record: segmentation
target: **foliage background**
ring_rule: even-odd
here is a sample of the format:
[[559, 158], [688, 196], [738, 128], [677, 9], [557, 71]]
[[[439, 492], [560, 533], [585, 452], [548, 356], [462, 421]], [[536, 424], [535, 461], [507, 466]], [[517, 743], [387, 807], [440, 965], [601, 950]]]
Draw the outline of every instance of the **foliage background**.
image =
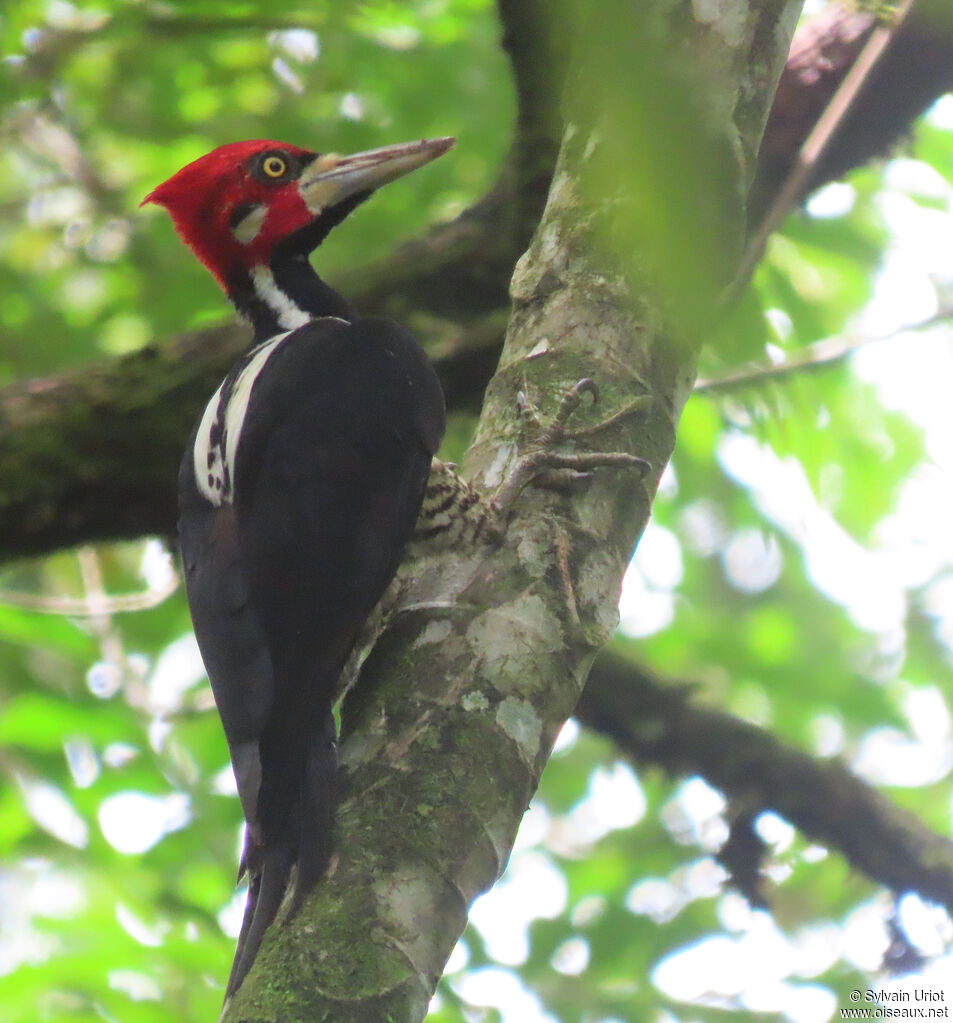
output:
[[[953, 237], [953, 118], [948, 101], [917, 127], [902, 160], [864, 169], [793, 217], [773, 243], [740, 315], [702, 358], [702, 386], [683, 415], [675, 457], [624, 591], [618, 651], [662, 676], [690, 682], [700, 703], [722, 707], [821, 757], [841, 756], [942, 835], [950, 835], [953, 736], [947, 702], [953, 628], [953, 552], [941, 526], [951, 518], [951, 450], [930, 418], [934, 379], [949, 379], [953, 242], [932, 248], [933, 239]], [[397, 241], [459, 213], [492, 186], [509, 142], [515, 101], [493, 6], [485, 0], [418, 0], [414, 4], [83, 3], [14, 1], [0, 13], [0, 383], [37, 376], [124, 352], [227, 316], [214, 282], [184, 253], [165, 219], [136, 205], [152, 186], [218, 143], [267, 136], [343, 152], [429, 135], [456, 134], [459, 148], [427, 170], [381, 192], [320, 250], [320, 267], [330, 275], [386, 254]], [[217, 1014], [241, 904], [233, 889], [240, 814], [181, 592], [159, 600], [173, 580], [162, 539], [98, 547], [5, 566], [0, 584], [0, 1013], [4, 1021], [211, 1019]], [[526, 821], [506, 880], [478, 905], [434, 1003], [434, 1020], [712, 1020], [729, 1011], [755, 1018], [828, 1019], [852, 988], [884, 987], [892, 967], [921, 969], [919, 984], [938, 987], [950, 960], [938, 958], [953, 934], [947, 915], [909, 895], [899, 903], [771, 814], [757, 823], [770, 852], [768, 915], [729, 889], [715, 855], [727, 832], [725, 801], [702, 780], [633, 769], [604, 737], [568, 725]], [[907, 318], [932, 324], [803, 371], [766, 376], [762, 365], [818, 354], [817, 343], [885, 335]], [[144, 593], [142, 611], [114, 612], [104, 595]], [[458, 417], [448, 458], [460, 453], [471, 423]], [[69, 615], [44, 613], [65, 601]]]

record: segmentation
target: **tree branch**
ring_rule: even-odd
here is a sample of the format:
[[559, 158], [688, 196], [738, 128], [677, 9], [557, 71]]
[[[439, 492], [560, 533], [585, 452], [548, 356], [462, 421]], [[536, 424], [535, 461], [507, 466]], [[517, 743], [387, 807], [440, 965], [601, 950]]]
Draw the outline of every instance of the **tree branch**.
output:
[[808, 346], [780, 362], [755, 364], [722, 376], [697, 380], [694, 389], [695, 393], [724, 393], [748, 387], [757, 387], [769, 381], [784, 379], [793, 375], [822, 369], [841, 362], [857, 351], [872, 344], [893, 339], [906, 334], [927, 330], [935, 326], [947, 323], [953, 318], [953, 308], [945, 307], [921, 321], [909, 324], [881, 335], [827, 338]]
[[[798, 194], [802, 195], [878, 157], [883, 157], [909, 131], [911, 124], [937, 99], [953, 87], [953, 12], [943, 0], [917, 0], [894, 37]], [[779, 84], [759, 154], [756, 179], [749, 195], [749, 225], [758, 225], [796, 164], [798, 153], [878, 25], [874, 14], [845, 5], [832, 5], [805, 25], [796, 36]]]
[[[179, 462], [195, 417], [247, 342], [247, 331], [235, 324], [182, 335], [128, 356], [54, 376], [14, 384], [0, 390], [0, 476], [5, 481], [0, 496], [0, 561], [45, 553], [63, 547], [104, 540], [174, 534], [176, 518], [176, 481]], [[477, 408], [469, 383], [473, 376], [489, 375], [496, 362], [505, 319], [499, 313], [463, 326], [432, 324], [431, 345], [445, 391], [458, 408]]]
[[763, 217], [750, 237], [738, 273], [738, 280], [747, 282], [762, 257], [768, 239], [781, 224], [787, 213], [804, 193], [809, 181], [815, 178], [825, 152], [831, 145], [841, 124], [845, 122], [863, 89], [874, 76], [874, 72], [886, 49], [901, 31], [913, 0], [902, 0], [889, 22], [876, 24], [814, 125], [800, 147], [788, 173], [775, 194]]
[[770, 733], [722, 711], [692, 705], [692, 686], [661, 681], [646, 670], [611, 652], [599, 658], [575, 713], [579, 721], [614, 740], [635, 763], [655, 765], [676, 776], [699, 774], [752, 816], [770, 808], [797, 826], [809, 838], [839, 850], [856, 869], [898, 893], [912, 891], [953, 911], [953, 842], [931, 832], [923, 823], [853, 774], [840, 760], [820, 760], [782, 743]]

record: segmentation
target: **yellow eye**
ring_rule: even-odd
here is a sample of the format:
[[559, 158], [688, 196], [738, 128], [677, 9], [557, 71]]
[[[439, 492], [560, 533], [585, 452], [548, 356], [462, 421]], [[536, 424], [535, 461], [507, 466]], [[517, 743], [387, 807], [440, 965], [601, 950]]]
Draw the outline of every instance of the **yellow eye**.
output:
[[275, 155], [271, 155], [266, 158], [261, 165], [264, 173], [268, 177], [274, 179], [280, 178], [286, 173], [287, 167], [285, 160], [280, 157]]

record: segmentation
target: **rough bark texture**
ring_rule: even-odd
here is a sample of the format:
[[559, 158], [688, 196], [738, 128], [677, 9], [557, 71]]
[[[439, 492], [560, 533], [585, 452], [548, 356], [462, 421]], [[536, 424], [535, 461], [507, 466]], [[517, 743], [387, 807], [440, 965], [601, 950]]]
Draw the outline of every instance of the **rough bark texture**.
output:
[[[584, 375], [596, 378], [603, 392], [598, 406], [581, 410], [575, 422], [590, 449], [635, 452], [653, 463], [651, 478], [643, 483], [633, 471], [603, 470], [573, 499], [535, 488], [521, 497], [502, 543], [432, 551], [405, 580], [401, 604], [364, 666], [360, 682], [345, 705], [342, 742], [343, 784], [333, 869], [295, 920], [270, 932], [252, 972], [226, 1012], [226, 1022], [421, 1020], [447, 957], [465, 924], [468, 905], [504, 868], [517, 828], [560, 728], [579, 698], [593, 657], [614, 630], [621, 576], [648, 516], [655, 485], [673, 447], [676, 422], [693, 380], [693, 349], [672, 341], [659, 308], [639, 295], [604, 243], [629, 185], [622, 174], [612, 193], [595, 198], [589, 166], [600, 144], [591, 106], [574, 106], [543, 221], [512, 282], [514, 309], [499, 369], [489, 389], [478, 434], [465, 463], [465, 474], [482, 488], [495, 489], [534, 440], [514, 415], [520, 389], [551, 413], [562, 390]], [[785, 5], [726, 5], [719, 20], [670, 26], [651, 20], [659, 44], [669, 46], [691, 88], [715, 100], [723, 116], [715, 131], [725, 153], [752, 154], [788, 37], [777, 25]], [[623, 7], [611, 9], [616, 45], [627, 46], [646, 20], [623, 15]], [[595, 73], [604, 53], [580, 53], [580, 75]], [[740, 157], [733, 166], [738, 195], [749, 165]], [[738, 205], [733, 231], [739, 240], [745, 225]]]

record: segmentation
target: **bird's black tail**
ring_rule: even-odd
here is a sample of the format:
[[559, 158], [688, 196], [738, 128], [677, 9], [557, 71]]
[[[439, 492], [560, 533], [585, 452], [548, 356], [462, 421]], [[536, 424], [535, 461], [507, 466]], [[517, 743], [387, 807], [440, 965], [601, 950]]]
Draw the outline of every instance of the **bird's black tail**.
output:
[[297, 912], [305, 897], [326, 870], [330, 856], [334, 794], [337, 765], [335, 725], [331, 708], [327, 706], [315, 731], [299, 752], [289, 748], [286, 731], [284, 744], [272, 752], [265, 736], [261, 745], [262, 777], [255, 824], [247, 827], [242, 863], [249, 876], [249, 891], [233, 964], [226, 991], [226, 1001], [237, 991], [255, 960], [265, 932], [274, 920], [286, 896], [293, 868], [297, 870], [290, 914]]

